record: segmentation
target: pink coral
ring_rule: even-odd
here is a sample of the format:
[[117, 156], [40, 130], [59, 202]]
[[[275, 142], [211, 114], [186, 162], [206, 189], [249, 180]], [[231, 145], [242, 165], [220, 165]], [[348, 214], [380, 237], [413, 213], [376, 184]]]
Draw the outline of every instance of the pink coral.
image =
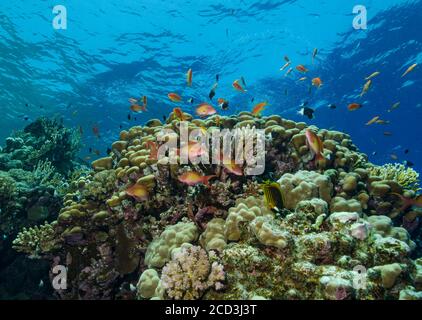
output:
[[161, 279], [163, 288], [164, 288], [168, 297], [176, 300], [185, 299], [199, 299], [205, 291], [211, 288], [218, 290], [222, 289], [225, 275], [222, 265], [215, 261], [211, 263], [210, 259], [216, 256], [211, 252], [209, 257], [205, 250], [198, 246], [184, 247], [174, 254], [173, 259], [164, 266]]

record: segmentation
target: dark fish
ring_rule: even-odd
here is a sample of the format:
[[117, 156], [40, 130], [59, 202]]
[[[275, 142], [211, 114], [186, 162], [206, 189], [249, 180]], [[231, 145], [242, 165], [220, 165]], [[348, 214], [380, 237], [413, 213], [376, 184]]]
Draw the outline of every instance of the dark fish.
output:
[[122, 125], [119, 125], [119, 128], [122, 129]]
[[330, 104], [327, 106], [331, 109], [335, 109], [338, 107], [334, 104]]
[[188, 102], [191, 104], [193, 104], [194, 100], [192, 97], [188, 99]]
[[220, 106], [222, 110], [227, 110], [229, 107], [229, 102], [228, 101], [224, 101], [221, 105], [222, 106]]
[[285, 89], [284, 93], [287, 97], [288, 93], [288, 91], [289, 90]]
[[164, 114], [163, 116], [163, 121], [166, 122], [167, 120], [167, 118]]
[[216, 77], [216, 82], [220, 81], [219, 80], [219, 74], [217, 74]]
[[246, 83], [244, 78], [243, 75], [240, 79], [244, 87], [246, 87]]
[[255, 100], [253, 96], [251, 99], [251, 102], [255, 102], [253, 101]]
[[29, 116], [25, 115], [24, 114], [23, 118], [25, 121], [29, 120]]
[[405, 149], [404, 152], [406, 154], [408, 154], [410, 150], [409, 149]]
[[392, 133], [387, 131], [382, 133], [385, 135], [383, 136], [392, 136]]
[[410, 161], [406, 160], [404, 161], [403, 162], [403, 163], [405, 166], [412, 167], [414, 166], [414, 163]]
[[27, 108], [29, 106], [27, 102], [25, 105]]
[[215, 95], [215, 90], [213, 89], [212, 88], [209, 94], [209, 99], [212, 100]]
[[107, 148], [107, 151], [106, 152], [108, 156], [112, 151], [111, 148]]
[[137, 121], [137, 119], [138, 118], [134, 117], [134, 121]]
[[93, 153], [91, 152], [93, 151], [91, 147], [89, 149], [89, 153]]
[[129, 114], [128, 113], [127, 118], [130, 122], [131, 118], [131, 115]]
[[309, 119], [313, 119], [314, 117], [314, 110], [308, 107], [303, 107], [298, 113], [301, 115], [305, 116]]
[[372, 153], [373, 156], [377, 155], [377, 152], [375, 151], [373, 152]]

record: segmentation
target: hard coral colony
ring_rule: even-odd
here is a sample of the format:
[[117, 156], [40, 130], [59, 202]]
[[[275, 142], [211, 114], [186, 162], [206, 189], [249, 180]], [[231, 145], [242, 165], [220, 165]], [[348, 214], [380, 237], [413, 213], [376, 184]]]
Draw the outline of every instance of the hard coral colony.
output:
[[[68, 271], [68, 288], [55, 294], [62, 299], [332, 299], [422, 299], [422, 262], [420, 246], [419, 210], [416, 205], [403, 209], [402, 199], [414, 199], [419, 191], [417, 172], [392, 165], [377, 167], [368, 162], [365, 154], [360, 153], [347, 134], [318, 128], [282, 118], [278, 115], [262, 116], [244, 111], [234, 116], [214, 116], [204, 119], [195, 119], [189, 114], [176, 110], [163, 123], [157, 119], [121, 132], [119, 140], [112, 144], [110, 155], [92, 162], [93, 171], [75, 178], [63, 201], [64, 205], [55, 221], [38, 227], [23, 229], [14, 242], [15, 249], [35, 257], [47, 259], [53, 265], [65, 265]], [[258, 176], [246, 176], [240, 164], [235, 173], [225, 168], [223, 164], [190, 164], [168, 163], [168, 157], [151, 156], [151, 142], [160, 147], [160, 136], [165, 128], [176, 132], [170, 139], [177, 139], [180, 118], [189, 121], [189, 129], [236, 128], [265, 130], [265, 172]], [[5, 201], [13, 191], [13, 184], [3, 183], [0, 175], [0, 187], [4, 189], [1, 201]], [[312, 133], [318, 143], [318, 163], [314, 161], [315, 154], [306, 138]], [[188, 172], [198, 178], [196, 183], [185, 183]]]

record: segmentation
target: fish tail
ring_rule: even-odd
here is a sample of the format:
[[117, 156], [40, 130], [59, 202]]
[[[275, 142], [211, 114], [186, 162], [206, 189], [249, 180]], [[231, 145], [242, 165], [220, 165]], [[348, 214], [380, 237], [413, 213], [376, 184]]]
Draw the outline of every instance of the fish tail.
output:
[[203, 177], [203, 183], [205, 186], [209, 186], [209, 180], [216, 177], [216, 175], [209, 175], [211, 176], [207, 176]]

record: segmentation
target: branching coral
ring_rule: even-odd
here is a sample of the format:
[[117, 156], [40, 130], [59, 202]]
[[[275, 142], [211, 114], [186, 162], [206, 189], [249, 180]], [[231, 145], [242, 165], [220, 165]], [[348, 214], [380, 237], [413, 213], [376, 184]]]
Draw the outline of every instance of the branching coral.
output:
[[[161, 280], [167, 296], [172, 299], [180, 300], [181, 299], [191, 300], [200, 298], [206, 290], [212, 288], [219, 290], [223, 288], [223, 282], [225, 278], [225, 274], [223, 270], [223, 266], [215, 261], [210, 263], [210, 257], [205, 250], [197, 246], [188, 246], [182, 248], [173, 255], [173, 259], [163, 267]], [[211, 257], [214, 254], [210, 253]]]
[[396, 164], [386, 164], [382, 166], [371, 166], [368, 168], [370, 175], [380, 177], [384, 180], [392, 180], [396, 182], [405, 189], [416, 191], [420, 191], [420, 184], [419, 175], [413, 168], [407, 167], [402, 164], [394, 163]]
[[42, 254], [50, 253], [57, 246], [57, 241], [54, 229], [56, 223], [54, 222], [50, 224], [46, 223], [42, 225], [31, 228], [25, 228], [21, 231], [13, 242], [13, 248], [19, 252], [26, 253], [32, 257], [37, 258]]

